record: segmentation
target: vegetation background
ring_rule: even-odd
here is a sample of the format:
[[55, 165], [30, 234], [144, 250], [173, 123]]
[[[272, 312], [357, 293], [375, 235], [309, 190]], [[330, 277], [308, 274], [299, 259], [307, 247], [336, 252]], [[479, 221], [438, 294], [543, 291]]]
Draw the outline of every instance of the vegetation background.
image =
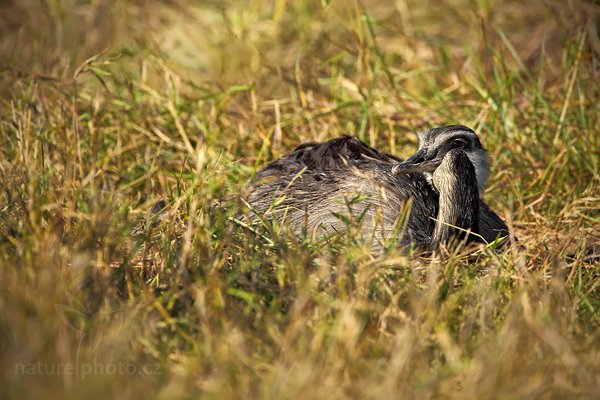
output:
[[[597, 1], [406, 0], [318, 1], [4, 0], [0, 5], [0, 386], [1, 398], [341, 398], [597, 398], [600, 394], [600, 164], [599, 103], [600, 47]], [[277, 226], [265, 226], [262, 232], [245, 225], [240, 195], [258, 168], [302, 143], [351, 134], [384, 151], [406, 156], [416, 149], [416, 130], [459, 122], [475, 129], [491, 153], [493, 173], [484, 198], [504, 217], [520, 241], [501, 254], [484, 249], [474, 256], [455, 255], [443, 264], [405, 257], [392, 248], [377, 257], [353, 234], [325, 244], [296, 239]]]

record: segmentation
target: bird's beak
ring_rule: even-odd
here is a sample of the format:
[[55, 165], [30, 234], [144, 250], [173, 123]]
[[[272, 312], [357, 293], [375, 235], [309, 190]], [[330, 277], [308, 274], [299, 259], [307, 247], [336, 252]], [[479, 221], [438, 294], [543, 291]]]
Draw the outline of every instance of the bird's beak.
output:
[[426, 147], [418, 151], [406, 160], [399, 163], [392, 167], [392, 174], [405, 174], [419, 172], [433, 172], [440, 165], [442, 160], [437, 158], [435, 154], [429, 154]]

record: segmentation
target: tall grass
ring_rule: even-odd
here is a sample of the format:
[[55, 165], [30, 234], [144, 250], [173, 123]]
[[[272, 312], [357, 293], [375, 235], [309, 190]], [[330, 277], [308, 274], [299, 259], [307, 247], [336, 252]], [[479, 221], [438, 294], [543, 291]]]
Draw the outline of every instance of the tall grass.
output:
[[[7, 1], [0, 6], [0, 335], [1, 397], [224, 398], [595, 398], [600, 392], [600, 176], [598, 7], [593, 2], [433, 1], [225, 1]], [[415, 150], [418, 129], [459, 122], [477, 130], [493, 158], [493, 175], [483, 198], [505, 218], [518, 239], [504, 252], [454, 256], [443, 262], [407, 257], [392, 249], [377, 257], [352, 233], [326, 244], [294, 238], [281, 226], [260, 233], [246, 226], [241, 195], [257, 169], [302, 143], [352, 134], [381, 149], [404, 157]]]

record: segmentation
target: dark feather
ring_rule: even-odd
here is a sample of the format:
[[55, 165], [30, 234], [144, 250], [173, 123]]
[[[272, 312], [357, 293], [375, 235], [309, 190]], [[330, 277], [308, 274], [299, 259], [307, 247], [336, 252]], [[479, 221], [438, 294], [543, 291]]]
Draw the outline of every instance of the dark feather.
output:
[[[328, 234], [343, 231], [347, 228], [339, 215], [348, 213], [350, 217], [362, 216], [361, 224], [363, 236], [375, 238], [375, 247], [397, 231], [399, 218], [407, 204], [412, 203], [407, 223], [397, 239], [400, 246], [407, 246], [412, 243], [421, 248], [433, 248], [432, 241], [439, 209], [440, 194], [422, 174], [391, 174], [392, 167], [400, 161], [397, 157], [379, 152], [356, 138], [345, 136], [322, 143], [309, 143], [301, 145], [292, 152], [273, 162], [258, 173], [248, 200], [259, 214], [267, 213], [289, 225], [298, 234]], [[474, 230], [490, 242], [507, 231], [506, 224], [482, 202], [478, 208], [479, 220], [473, 224]], [[365, 200], [351, 203], [358, 196], [363, 196]]]

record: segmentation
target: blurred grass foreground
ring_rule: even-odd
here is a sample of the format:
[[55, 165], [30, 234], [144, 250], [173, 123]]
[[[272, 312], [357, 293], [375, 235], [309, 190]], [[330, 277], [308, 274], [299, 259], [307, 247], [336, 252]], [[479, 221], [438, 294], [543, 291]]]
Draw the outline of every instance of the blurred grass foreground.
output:
[[[600, 398], [600, 85], [599, 4], [592, 1], [407, 0], [319, 1], [6, 0], [0, 3], [0, 393], [2, 399], [45, 398], [262, 398], [266, 399], [427, 398]], [[405, 157], [416, 149], [416, 131], [453, 122], [468, 125], [479, 133], [493, 160], [492, 177], [484, 196], [518, 236], [519, 242], [500, 254], [485, 249], [469, 257], [457, 255], [442, 263], [406, 257], [393, 249], [375, 257], [358, 238], [348, 235], [323, 245], [296, 239], [278, 226], [259, 234], [243, 227], [237, 217], [246, 210], [239, 196], [259, 168], [305, 141], [321, 141], [344, 134], [354, 135], [384, 151]], [[164, 212], [153, 218], [150, 211], [161, 199]]]

